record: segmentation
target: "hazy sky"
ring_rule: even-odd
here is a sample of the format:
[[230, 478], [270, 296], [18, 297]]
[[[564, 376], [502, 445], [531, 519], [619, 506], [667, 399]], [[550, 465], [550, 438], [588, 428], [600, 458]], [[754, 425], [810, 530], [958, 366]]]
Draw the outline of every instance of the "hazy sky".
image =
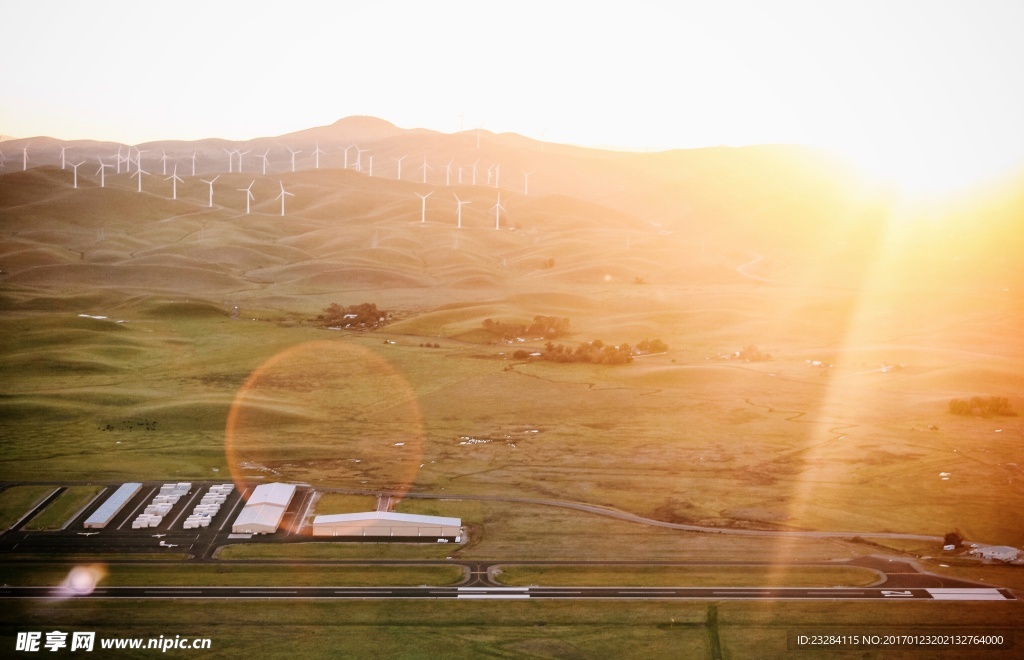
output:
[[290, 2], [83, 2], [35, 0], [8, 4], [4, 11], [4, 53], [0, 83], [0, 133], [21, 137], [48, 135], [62, 139], [105, 139], [133, 143], [157, 139], [218, 137], [241, 139], [291, 132], [355, 114], [375, 115], [407, 128], [424, 127], [448, 132], [477, 127], [568, 143], [654, 149], [787, 142], [835, 148], [882, 172], [917, 185], [936, 185], [989, 173], [1024, 160], [1024, 99], [1018, 70], [1024, 61], [1024, 1], [853, 1], [557, 2], [550, 1]]

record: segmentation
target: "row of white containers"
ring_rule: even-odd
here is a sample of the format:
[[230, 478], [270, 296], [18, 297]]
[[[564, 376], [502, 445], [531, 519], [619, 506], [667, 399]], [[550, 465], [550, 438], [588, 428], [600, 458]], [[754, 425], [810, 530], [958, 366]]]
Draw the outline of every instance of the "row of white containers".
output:
[[207, 528], [212, 519], [218, 512], [220, 507], [234, 489], [234, 484], [223, 484], [211, 486], [207, 494], [203, 496], [201, 502], [194, 508], [193, 513], [184, 521], [184, 529]]
[[133, 529], [158, 527], [163, 518], [179, 500], [182, 496], [187, 495], [193, 485], [189, 482], [181, 482], [174, 484], [165, 484], [161, 486], [159, 493], [140, 515], [132, 523]]

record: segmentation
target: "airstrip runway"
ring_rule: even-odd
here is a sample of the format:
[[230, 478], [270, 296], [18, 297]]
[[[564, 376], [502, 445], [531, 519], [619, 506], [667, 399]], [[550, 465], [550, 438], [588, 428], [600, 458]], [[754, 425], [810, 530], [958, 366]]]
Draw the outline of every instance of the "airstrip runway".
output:
[[385, 599], [589, 599], [644, 600], [658, 599], [697, 600], [907, 600], [915, 599], [972, 601], [1015, 600], [1007, 590], [992, 588], [950, 588], [891, 590], [872, 588], [728, 588], [614, 587], [391, 587], [156, 587], [137, 586], [133, 587], [103, 587], [82, 595], [64, 587], [0, 587], [0, 598], [61, 599], [77, 598], [106, 599]]

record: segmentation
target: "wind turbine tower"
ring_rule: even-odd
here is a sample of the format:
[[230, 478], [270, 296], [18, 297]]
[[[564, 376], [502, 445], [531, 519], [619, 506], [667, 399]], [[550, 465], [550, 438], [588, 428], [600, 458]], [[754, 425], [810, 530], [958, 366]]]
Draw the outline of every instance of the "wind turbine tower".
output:
[[279, 180], [280, 188], [280, 193], [277, 199], [280, 199], [281, 203], [281, 216], [284, 217], [285, 213], [285, 196], [294, 196], [294, 194], [286, 191], [283, 187], [283, 182]]
[[497, 188], [499, 187], [500, 171], [500, 164], [496, 164], [495, 167], [495, 177], [494, 175], [495, 182], [494, 187]]
[[361, 159], [362, 155], [366, 150], [361, 149], [357, 146], [353, 145], [357, 152], [357, 157], [355, 167], [356, 171], [362, 172], [362, 163]]
[[481, 159], [477, 159], [472, 166], [472, 184], [475, 185], [477, 184], [477, 166], [480, 160]]
[[161, 162], [162, 164], [162, 176], [167, 176], [166, 167], [168, 157], [165, 150], [161, 150], [162, 152]]
[[251, 192], [251, 188], [255, 181], [254, 179], [247, 188], [243, 189], [237, 189], [237, 190], [246, 192], [246, 215], [250, 214], [250, 202], [255, 199]]
[[319, 154], [325, 154], [325, 152], [319, 148], [318, 142], [316, 142], [315, 147], [313, 154], [315, 158], [315, 169], [319, 169]]
[[238, 172], [241, 173], [242, 171], [242, 157], [246, 154], [250, 153], [252, 151], [250, 150], [245, 150], [247, 151], [243, 151], [235, 152], [239, 154], [238, 155], [239, 168]]
[[238, 152], [234, 150], [229, 150], [225, 148], [222, 148], [228, 156], [229, 160], [229, 174], [233, 172], [234, 154]]
[[77, 170], [80, 165], [84, 164], [85, 160], [76, 164], [70, 164], [73, 168], [74, 173], [73, 178], [73, 188], [77, 190]]
[[172, 199], [176, 201], [176, 186], [177, 182], [184, 182], [176, 173], [177, 165], [175, 164], [172, 176], [164, 180], [172, 180]]
[[210, 185], [209, 193], [209, 202], [208, 207], [212, 208], [213, 204], [213, 183], [220, 177], [217, 175], [211, 180], [207, 181], [202, 179], [201, 181]]
[[532, 171], [528, 172], [524, 172], [524, 195], [528, 195], [528, 183], [529, 179], [527, 178], [534, 172]]
[[450, 186], [451, 167], [454, 161], [452, 158], [446, 166], [446, 186]]
[[67, 146], [62, 146], [60, 147], [61, 151], [61, 168], [63, 171], [66, 167], [65, 153], [67, 148]]
[[263, 154], [257, 156], [262, 159], [263, 163], [262, 168], [262, 175], [266, 176], [266, 171], [268, 163], [268, 159], [269, 149]]
[[399, 158], [392, 157], [392, 159], [396, 160], [397, 164], [397, 180], [401, 180], [401, 175], [402, 161], [408, 156], [404, 155]]
[[23, 149], [23, 171], [27, 171], [27, 144]]
[[457, 202], [457, 228], [461, 229], [462, 225], [461, 218], [461, 210], [463, 205], [472, 203], [469, 201], [463, 201], [459, 199], [457, 195], [453, 195]]
[[429, 192], [425, 195], [417, 193], [415, 194], [421, 198], [421, 224], [425, 224], [425, 218], [426, 200], [433, 192]]
[[197, 154], [197, 150], [193, 150], [195, 151], [191, 157], [192, 165], [192, 176], [196, 176], [196, 166]]
[[140, 165], [132, 176], [133, 177], [138, 177], [138, 187], [137, 192], [142, 193], [142, 176], [151, 174], [146, 171], [142, 170]]
[[349, 145], [343, 149], [344, 155], [344, 169], [348, 169], [348, 156], [349, 150], [353, 148], [355, 146], [353, 145]]
[[99, 168], [97, 172], [101, 178], [101, 188], [105, 188], [105, 169], [109, 167], [115, 167], [112, 165], [104, 164], [101, 158], [97, 157], [99, 164]]
[[303, 151], [299, 150], [294, 150], [288, 147], [288, 150], [291, 154], [291, 170], [293, 173], [296, 171], [295, 160], [295, 156]]
[[374, 155], [370, 153], [369, 160], [368, 176], [371, 177], [373, 176], [373, 165]]
[[499, 191], [496, 205], [492, 207], [495, 211], [495, 230], [500, 230], [500, 211], [508, 211], [501, 205], [500, 196], [500, 191]]
[[423, 161], [422, 169], [423, 173], [422, 179], [422, 183], [426, 185], [427, 173], [427, 169], [432, 169], [427, 164], [426, 156], [424, 156]]

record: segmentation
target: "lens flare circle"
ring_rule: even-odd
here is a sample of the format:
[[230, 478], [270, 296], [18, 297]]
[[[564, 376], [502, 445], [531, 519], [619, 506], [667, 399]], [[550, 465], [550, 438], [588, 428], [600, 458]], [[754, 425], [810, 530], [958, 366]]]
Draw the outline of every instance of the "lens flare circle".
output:
[[271, 357], [252, 372], [235, 395], [227, 419], [225, 431], [225, 457], [234, 482], [241, 492], [255, 483], [276, 481], [301, 482], [322, 486], [397, 494], [400, 499], [415, 482], [423, 454], [423, 422], [416, 395], [406, 379], [389, 361], [371, 349], [348, 340], [333, 341], [319, 340], [292, 346]]

